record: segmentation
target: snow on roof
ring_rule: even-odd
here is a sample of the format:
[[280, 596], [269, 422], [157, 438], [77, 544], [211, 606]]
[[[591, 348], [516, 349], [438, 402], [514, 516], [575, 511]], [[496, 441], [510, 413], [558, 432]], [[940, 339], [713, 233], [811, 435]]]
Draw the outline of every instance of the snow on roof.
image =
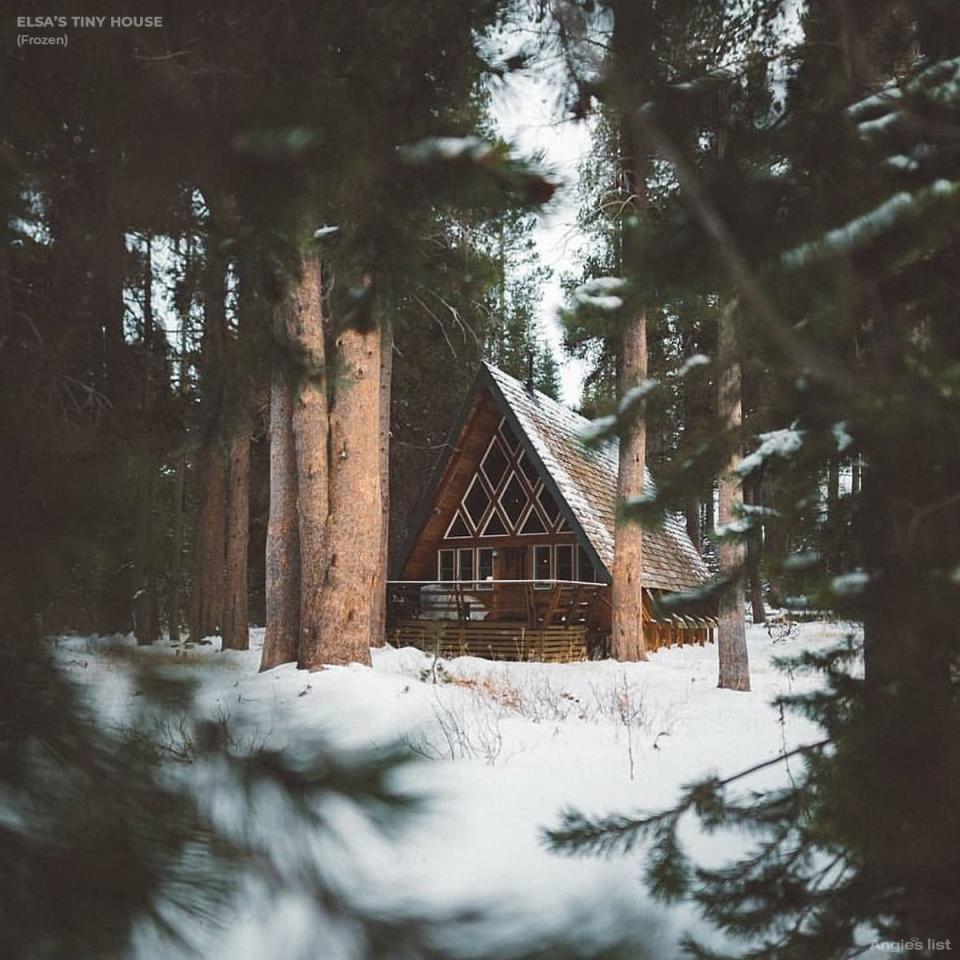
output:
[[[586, 445], [583, 437], [590, 421], [538, 391], [531, 394], [521, 382], [486, 362], [485, 368], [530, 444], [555, 482], [562, 497], [608, 572], [612, 570], [618, 465], [618, 442], [614, 440], [598, 448]], [[644, 530], [644, 584], [649, 588], [676, 591], [694, 588], [711, 579], [709, 571], [687, 535], [683, 519], [669, 513], [662, 527]], [[652, 489], [652, 480], [647, 470], [646, 487]]]

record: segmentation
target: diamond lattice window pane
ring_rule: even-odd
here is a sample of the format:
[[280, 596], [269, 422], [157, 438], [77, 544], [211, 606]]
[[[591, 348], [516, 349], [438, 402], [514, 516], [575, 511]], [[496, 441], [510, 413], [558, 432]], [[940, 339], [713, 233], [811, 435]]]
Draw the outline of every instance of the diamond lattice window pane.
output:
[[484, 515], [490, 502], [489, 497], [484, 489], [479, 477], [475, 477], [470, 489], [464, 499], [464, 505], [470, 518], [475, 526], [478, 526]]
[[496, 438], [485, 456], [483, 463], [483, 470], [493, 489], [497, 489], [508, 467], [508, 460]]
[[555, 500], [548, 490], [544, 487], [539, 494], [538, 499], [547, 517], [551, 524], [554, 524], [559, 514], [559, 508]]
[[505, 419], [501, 424], [500, 431], [508, 449], [512, 452], [516, 451], [519, 445], [519, 442], [516, 436]]
[[520, 519], [527, 504], [527, 495], [522, 485], [515, 474], [512, 474], [500, 499], [501, 506], [512, 526], [516, 526]]
[[539, 479], [538, 472], [536, 468], [525, 453], [520, 460], [519, 465], [524, 475], [528, 481], [531, 487], [535, 489]]

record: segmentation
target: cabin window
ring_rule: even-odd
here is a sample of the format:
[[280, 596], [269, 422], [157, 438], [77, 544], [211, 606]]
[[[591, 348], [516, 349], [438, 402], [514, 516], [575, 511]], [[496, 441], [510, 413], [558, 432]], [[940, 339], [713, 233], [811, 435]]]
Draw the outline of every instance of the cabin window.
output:
[[536, 509], [531, 506], [527, 518], [519, 531], [521, 535], [534, 535], [546, 533], [546, 529], [541, 521]]
[[493, 590], [494, 564], [494, 550], [487, 548], [479, 548], [477, 552], [477, 574], [479, 581], [478, 588], [482, 590]]
[[552, 580], [552, 548], [548, 545], [538, 545], [533, 547], [533, 566], [535, 583], [534, 585], [535, 589], [547, 589], [552, 585], [546, 581]]
[[509, 466], [509, 462], [501, 447], [499, 441], [494, 437], [482, 463], [482, 468], [493, 490], [497, 490]]
[[556, 545], [556, 579], [560, 580], [571, 581], [575, 579], [574, 572], [574, 549], [573, 545], [561, 545]]
[[559, 515], [559, 509], [555, 500], [545, 486], [540, 492], [538, 498], [542, 508], [551, 525], [554, 525]]
[[585, 582], [597, 582], [597, 577], [595, 568], [589, 556], [583, 547], [578, 547], [578, 580]]
[[445, 535], [447, 539], [456, 538], [468, 538], [470, 534], [465, 522], [459, 512], [454, 517]]
[[530, 485], [531, 489], [536, 489], [539, 479], [538, 473], [537, 469], [524, 452], [519, 462], [520, 468]]
[[515, 452], [519, 446], [519, 442], [510, 427], [507, 423], [505, 418], [502, 418], [500, 426], [500, 431], [507, 447], [511, 452]]
[[495, 512], [491, 515], [484, 529], [480, 535], [484, 537], [493, 536], [504, 536], [508, 532], [501, 519], [499, 513]]
[[527, 504], [527, 496], [516, 475], [512, 475], [500, 499], [500, 503], [512, 526], [516, 527]]
[[438, 581], [453, 581], [455, 578], [455, 551], [446, 549], [438, 551]]
[[469, 582], [474, 580], [474, 551], [471, 549], [460, 549], [458, 552], [458, 579], [462, 582]]
[[476, 476], [463, 502], [467, 512], [475, 527], [479, 525], [489, 505], [489, 498], [478, 476]]

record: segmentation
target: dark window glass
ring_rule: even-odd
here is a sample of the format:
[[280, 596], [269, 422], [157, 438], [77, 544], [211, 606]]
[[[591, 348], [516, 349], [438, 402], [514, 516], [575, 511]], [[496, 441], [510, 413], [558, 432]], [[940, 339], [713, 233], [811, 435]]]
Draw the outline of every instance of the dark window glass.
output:
[[551, 524], [555, 523], [559, 513], [559, 508], [555, 500], [548, 490], [544, 487], [540, 492], [538, 499], [547, 517]]
[[571, 545], [558, 545], [556, 548], [556, 579], [570, 581], [575, 579], [574, 574], [574, 547]]
[[[552, 567], [551, 558], [552, 550], [549, 545], [537, 546], [533, 547], [533, 556], [534, 578], [539, 581], [548, 580], [552, 579]], [[542, 582], [536, 582], [534, 588], [548, 588], [550, 584]]]
[[458, 579], [461, 581], [472, 581], [474, 577], [474, 553], [472, 549], [461, 549], [458, 551], [459, 557], [459, 575]]
[[538, 515], [536, 510], [532, 510], [523, 525], [520, 533], [525, 535], [538, 534], [542, 534], [546, 532], [545, 528]]
[[451, 581], [455, 579], [454, 559], [455, 555], [453, 550], [440, 550], [438, 553], [438, 581]]
[[503, 510], [512, 526], [516, 526], [527, 504], [527, 495], [516, 475], [512, 475], [500, 499]]
[[489, 498], [478, 476], [474, 481], [464, 501], [468, 514], [475, 527], [479, 524], [489, 504]]
[[508, 423], [504, 420], [501, 425], [500, 430], [507, 447], [511, 452], [515, 452], [519, 446], [519, 442], [516, 436], [511, 429]]
[[532, 489], [536, 489], [539, 478], [538, 471], [525, 452], [519, 463], [521, 470], [528, 481]]
[[446, 535], [449, 538], [465, 538], [471, 535], [462, 516], [458, 512]]
[[494, 512], [491, 516], [481, 536], [502, 536], [508, 533], [498, 513]]
[[479, 589], [493, 589], [493, 584], [484, 581], [492, 581], [494, 574], [494, 550], [487, 548], [482, 548], [478, 550], [478, 567]]
[[586, 582], [597, 582], [596, 571], [590, 558], [583, 547], [578, 547], [578, 580]]
[[493, 489], [497, 489], [508, 467], [508, 460], [499, 443], [495, 440], [485, 457], [483, 463], [483, 469]]

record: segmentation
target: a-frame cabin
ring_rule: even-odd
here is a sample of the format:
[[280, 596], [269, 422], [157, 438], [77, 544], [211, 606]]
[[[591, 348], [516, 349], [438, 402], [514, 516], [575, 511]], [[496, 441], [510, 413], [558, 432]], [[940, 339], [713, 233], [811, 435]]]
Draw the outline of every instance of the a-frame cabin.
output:
[[[481, 368], [423, 498], [410, 540], [389, 588], [388, 636], [392, 642], [451, 655], [466, 654], [505, 659], [571, 660], [605, 652], [612, 618], [609, 597], [612, 564], [618, 454], [615, 442], [598, 449], [584, 444], [585, 418], [486, 363]], [[665, 593], [699, 588], [710, 576], [679, 518], [669, 517], [660, 529], [644, 531], [644, 590], [645, 632], [648, 648], [711, 640], [715, 623], [710, 617], [686, 617], [664, 614], [660, 600]]]

